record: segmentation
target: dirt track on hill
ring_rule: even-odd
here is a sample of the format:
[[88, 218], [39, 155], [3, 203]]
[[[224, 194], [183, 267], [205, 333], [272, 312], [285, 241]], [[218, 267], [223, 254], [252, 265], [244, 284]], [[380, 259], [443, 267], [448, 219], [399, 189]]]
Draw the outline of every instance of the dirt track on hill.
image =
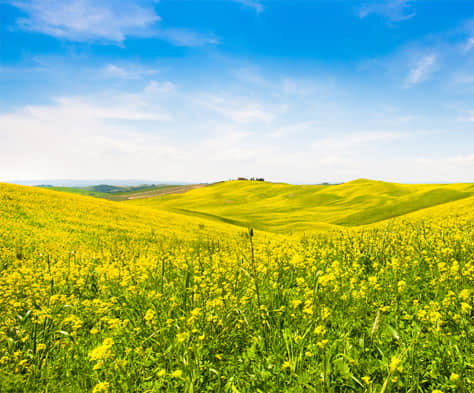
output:
[[149, 191], [145, 191], [140, 193], [134, 194], [126, 198], [129, 200], [149, 198], [159, 196], [171, 194], [177, 194], [184, 193], [191, 190], [209, 186], [210, 184], [205, 183], [203, 184], [196, 184], [180, 186], [172, 187], [167, 187], [163, 189]]

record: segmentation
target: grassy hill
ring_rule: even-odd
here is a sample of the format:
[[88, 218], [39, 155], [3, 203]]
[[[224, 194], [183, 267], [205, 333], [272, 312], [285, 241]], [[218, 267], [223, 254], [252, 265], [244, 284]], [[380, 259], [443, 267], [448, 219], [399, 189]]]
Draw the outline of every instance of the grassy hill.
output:
[[160, 210], [137, 207], [96, 198], [34, 187], [19, 186], [0, 183], [0, 234], [23, 233], [28, 235], [15, 238], [15, 247], [27, 248], [31, 247], [31, 241], [35, 242], [37, 249], [39, 237], [42, 244], [68, 243], [67, 248], [95, 249], [98, 243], [109, 242], [113, 239], [141, 239], [148, 242], [155, 238], [185, 238], [189, 240], [205, 237], [211, 233], [214, 237], [216, 233], [230, 236], [242, 231], [241, 228], [221, 223]]
[[327, 186], [323, 185], [294, 185], [275, 183], [247, 181], [236, 181], [224, 182], [178, 195], [171, 194], [158, 197], [126, 202], [139, 206], [152, 207], [244, 226], [250, 226], [263, 230], [282, 233], [334, 228], [334, 226], [353, 226], [369, 224], [429, 207], [466, 198], [474, 194], [474, 184], [434, 184], [410, 185], [360, 179], [343, 184]]

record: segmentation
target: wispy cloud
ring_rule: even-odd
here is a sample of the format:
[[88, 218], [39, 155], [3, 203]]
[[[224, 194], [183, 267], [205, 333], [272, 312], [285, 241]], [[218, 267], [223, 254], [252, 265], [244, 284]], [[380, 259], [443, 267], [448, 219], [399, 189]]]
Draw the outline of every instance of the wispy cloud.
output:
[[365, 147], [371, 144], [376, 144], [395, 140], [405, 138], [411, 135], [405, 132], [383, 131], [356, 131], [342, 136], [322, 138], [312, 143], [312, 148], [326, 152], [330, 151], [332, 152], [341, 151], [346, 152], [357, 147]]
[[80, 42], [92, 41], [96, 42], [120, 45], [129, 37], [157, 37], [179, 46], [195, 47], [208, 44], [216, 44], [218, 40], [214, 35], [194, 32], [187, 29], [173, 28], [161, 28], [158, 24], [162, 19], [157, 13], [154, 6], [155, 1], [139, 0], [123, 0], [119, 2], [112, 0], [103, 0], [99, 1], [89, 0], [5, 0], [10, 4], [25, 12], [25, 16], [17, 20], [16, 24], [17, 28], [44, 34], [63, 39]]
[[366, 17], [371, 14], [379, 15], [386, 18], [391, 21], [396, 22], [407, 20], [412, 18], [417, 14], [412, 6], [413, 0], [376, 0], [369, 3], [363, 4], [358, 10], [358, 14], [361, 19]]
[[259, 13], [263, 12], [264, 8], [264, 7], [261, 0], [231, 0], [233, 1], [241, 4], [247, 7], [253, 8], [257, 13]]
[[97, 40], [121, 44], [129, 36], [146, 36], [154, 34], [155, 24], [162, 19], [156, 13], [152, 3], [139, 0], [122, 0], [119, 5], [113, 0], [96, 1], [90, 0], [73, 0], [69, 1], [57, 0], [9, 0], [10, 4], [22, 10], [27, 15], [17, 20], [17, 26], [25, 30], [33, 31], [61, 38], [77, 41]]
[[250, 102], [246, 99], [241, 100], [236, 97], [214, 94], [206, 94], [195, 99], [195, 102], [200, 105], [229, 119], [237, 123], [252, 123], [257, 122], [270, 123], [276, 118], [277, 113], [265, 107], [259, 102]]
[[132, 64], [126, 65], [109, 64], [103, 68], [104, 74], [109, 77], [123, 79], [139, 79], [155, 75], [160, 71], [152, 68], [147, 68]]
[[465, 114], [462, 116], [458, 118], [458, 120], [468, 122], [474, 122], [474, 110], [470, 110], [472, 111], [465, 111]]
[[474, 37], [470, 37], [467, 41], [464, 47], [464, 51], [467, 52], [474, 48]]
[[474, 73], [462, 72], [458, 72], [460, 73], [455, 74], [452, 79], [452, 83], [458, 85], [463, 85], [468, 86], [474, 84]]
[[203, 46], [209, 44], [218, 44], [219, 42], [218, 38], [213, 34], [205, 34], [197, 32], [192, 31], [187, 29], [171, 28], [167, 29], [163, 29], [157, 32], [157, 36], [166, 40], [178, 46], [191, 47], [196, 47]]
[[430, 54], [421, 58], [416, 64], [410, 71], [405, 81], [405, 87], [409, 87], [419, 83], [428, 79], [437, 68], [437, 58], [436, 54]]

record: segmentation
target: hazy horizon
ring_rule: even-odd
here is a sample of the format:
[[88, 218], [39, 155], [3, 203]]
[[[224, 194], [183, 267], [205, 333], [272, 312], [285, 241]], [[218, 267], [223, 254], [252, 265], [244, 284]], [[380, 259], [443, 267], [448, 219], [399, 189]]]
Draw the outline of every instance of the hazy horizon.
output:
[[[194, 182], [186, 181], [168, 181], [150, 180], [128, 179], [43, 179], [33, 180], [29, 179], [23, 180], [0, 180], [0, 182], [29, 186], [43, 186], [66, 187], [84, 187], [100, 185], [130, 186], [151, 185], [180, 185], [203, 184], [212, 184], [217, 182], [237, 180], [236, 178], [225, 179], [210, 181], [203, 180]], [[378, 181], [387, 182], [384, 180], [378, 179], [356, 178], [338, 182], [316, 181], [311, 181], [300, 183], [294, 183], [287, 181], [274, 181], [271, 179], [265, 179], [265, 182], [301, 185], [322, 185], [320, 184], [336, 185], [358, 180], [364, 179], [372, 181]], [[401, 184], [456, 184], [454, 183], [474, 184], [474, 181], [460, 182], [455, 182], [445, 181], [443, 182], [397, 182]]]

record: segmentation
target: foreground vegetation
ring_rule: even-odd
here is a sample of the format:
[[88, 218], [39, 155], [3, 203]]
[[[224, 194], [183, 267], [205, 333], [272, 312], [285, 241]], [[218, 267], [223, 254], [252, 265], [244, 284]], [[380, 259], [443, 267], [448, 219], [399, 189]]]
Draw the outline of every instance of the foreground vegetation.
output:
[[[154, 208], [112, 202], [51, 191], [3, 184], [0, 192], [0, 392], [207, 392], [428, 392], [472, 392], [474, 387], [474, 346], [472, 321], [474, 264], [473, 223], [474, 197], [469, 197], [366, 226], [347, 228], [328, 224], [326, 232], [287, 235], [255, 231], [196, 216], [182, 215]], [[208, 192], [214, 186], [191, 193]]]

